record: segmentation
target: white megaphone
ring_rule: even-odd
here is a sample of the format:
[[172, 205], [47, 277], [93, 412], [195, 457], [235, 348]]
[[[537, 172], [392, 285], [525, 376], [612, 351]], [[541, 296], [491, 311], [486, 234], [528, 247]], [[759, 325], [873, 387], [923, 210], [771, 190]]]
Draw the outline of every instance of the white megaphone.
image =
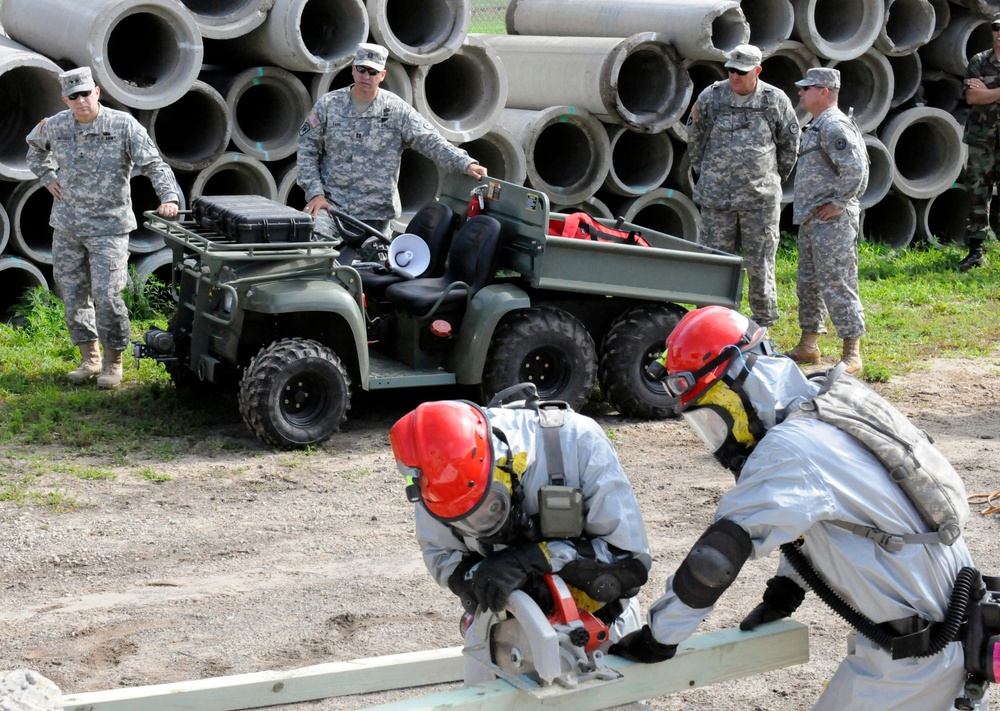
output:
[[417, 235], [409, 233], [403, 233], [394, 238], [389, 246], [388, 265], [391, 271], [410, 279], [417, 277], [425, 271], [430, 263], [430, 251], [426, 242]]

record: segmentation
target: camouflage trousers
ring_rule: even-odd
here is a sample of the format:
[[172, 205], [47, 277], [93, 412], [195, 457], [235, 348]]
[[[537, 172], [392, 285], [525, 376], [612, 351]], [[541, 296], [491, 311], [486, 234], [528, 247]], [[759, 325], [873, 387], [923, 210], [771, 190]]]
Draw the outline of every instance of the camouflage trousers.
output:
[[53, 264], [54, 276], [64, 302], [64, 315], [72, 342], [76, 344], [99, 340], [106, 350], [127, 350], [130, 338], [130, 320], [122, 294], [127, 282], [128, 234], [89, 236], [80, 236], [57, 230], [53, 233]]
[[968, 144], [968, 155], [964, 178], [969, 199], [969, 215], [965, 234], [967, 243], [984, 242], [990, 235], [989, 216], [990, 204], [994, 187], [998, 182], [998, 170], [996, 150], [986, 145], [978, 144]]
[[746, 266], [748, 280], [748, 299], [753, 318], [760, 326], [771, 326], [779, 319], [775, 274], [775, 261], [779, 240], [779, 223], [780, 205], [776, 203], [771, 207], [759, 210], [722, 210], [707, 208], [701, 209], [701, 224], [699, 234], [699, 244], [730, 253], [736, 253], [738, 243]]
[[798, 228], [798, 248], [797, 294], [799, 301], [799, 323], [802, 331], [809, 333], [826, 333], [825, 324], [828, 312], [840, 338], [861, 337], [865, 332], [864, 313], [858, 290], [858, 254], [857, 247], [860, 207], [854, 206], [846, 209], [834, 219], [825, 221], [812, 216]]
[[[344, 225], [344, 230], [339, 229], [336, 219], [335, 221], [325, 209], [320, 211], [314, 221], [313, 233], [318, 238], [334, 241], [340, 245], [341, 257], [339, 261], [344, 265], [356, 260], [362, 262], [385, 261], [379, 258], [385, 250], [384, 242], [368, 235], [359, 236], [352, 234], [346, 234], [347, 230], [353, 229], [352, 225]], [[390, 224], [390, 219], [376, 220], [358, 218], [363, 222], [388, 237]]]

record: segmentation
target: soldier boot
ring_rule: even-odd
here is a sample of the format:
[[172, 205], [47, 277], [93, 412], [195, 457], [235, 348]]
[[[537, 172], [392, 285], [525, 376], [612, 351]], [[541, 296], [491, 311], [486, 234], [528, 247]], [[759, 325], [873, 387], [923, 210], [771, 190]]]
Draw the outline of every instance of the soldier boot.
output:
[[958, 263], [957, 267], [960, 272], [964, 272], [968, 271], [974, 267], [978, 267], [982, 265], [983, 259], [983, 240], [971, 240], [969, 243], [969, 254]]
[[841, 362], [845, 364], [846, 368], [845, 372], [852, 375], [860, 372], [862, 368], [862, 362], [860, 354], [860, 338], [847, 338], [843, 339], [843, 349]]
[[98, 341], [95, 340], [78, 344], [79, 349], [81, 356], [81, 362], [76, 369], [69, 372], [66, 377], [73, 384], [81, 384], [98, 375], [101, 371], [101, 356]]
[[101, 370], [97, 380], [97, 386], [102, 389], [112, 389], [118, 387], [122, 380], [122, 359], [123, 351], [107, 349]]
[[819, 333], [802, 332], [799, 343], [790, 351], [784, 354], [798, 364], [818, 364], [821, 360], [821, 354], [818, 343]]

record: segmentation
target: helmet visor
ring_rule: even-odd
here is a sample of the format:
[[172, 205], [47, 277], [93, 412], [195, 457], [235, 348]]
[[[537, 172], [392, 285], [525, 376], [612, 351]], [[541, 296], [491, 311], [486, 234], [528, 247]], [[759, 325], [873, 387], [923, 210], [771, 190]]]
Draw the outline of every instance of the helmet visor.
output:
[[488, 537], [498, 532], [502, 527], [510, 513], [511, 505], [510, 491], [501, 482], [493, 482], [490, 488], [481, 502], [467, 515], [447, 523], [465, 536], [476, 538]]
[[725, 442], [729, 434], [729, 427], [721, 414], [713, 407], [695, 407], [684, 411], [682, 415], [685, 420], [713, 453], [719, 450]]

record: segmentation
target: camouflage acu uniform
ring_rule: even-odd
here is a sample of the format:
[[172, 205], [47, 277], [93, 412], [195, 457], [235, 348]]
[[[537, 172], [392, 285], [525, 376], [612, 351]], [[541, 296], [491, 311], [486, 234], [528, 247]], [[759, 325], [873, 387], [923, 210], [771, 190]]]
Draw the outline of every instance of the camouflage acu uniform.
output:
[[[964, 142], [968, 145], [968, 155], [964, 179], [970, 200], [970, 213], [966, 229], [966, 239], [971, 243], [985, 241], [989, 235], [989, 209], [994, 186], [998, 184], [997, 153], [1000, 148], [1000, 104], [972, 105], [965, 124]], [[974, 55], [969, 62], [965, 79], [978, 78], [990, 89], [1000, 88], [1000, 60], [992, 49]]]
[[49, 223], [53, 228], [53, 260], [54, 276], [63, 296], [66, 321], [74, 345], [100, 339], [105, 349], [126, 350], [130, 336], [130, 325], [126, 307], [121, 296], [127, 277], [128, 233], [138, 227], [131, 204], [130, 177], [134, 166], [150, 179], [161, 202], [179, 202], [179, 190], [171, 170], [162, 160], [144, 128], [129, 114], [101, 106], [97, 117], [89, 124], [79, 123], [69, 109], [41, 121], [26, 138], [28, 166], [44, 186], [58, 179], [62, 190], [61, 200], [54, 200]]
[[749, 281], [749, 303], [755, 320], [762, 326], [774, 325], [779, 316], [775, 280], [775, 257], [779, 239], [778, 228], [782, 180], [787, 178], [795, 164], [799, 138], [799, 126], [790, 99], [777, 88], [758, 80], [755, 91], [742, 102], [733, 92], [727, 81], [716, 82], [699, 95], [688, 126], [689, 134], [688, 153], [692, 167], [699, 175], [692, 198], [702, 207], [699, 243], [728, 252], [736, 252], [738, 239], [746, 262]]
[[[804, 333], [824, 333], [827, 310], [840, 338], [857, 338], [865, 333], [864, 313], [858, 292], [858, 263], [857, 244], [860, 209], [858, 198], [866, 190], [868, 179], [868, 159], [863, 137], [852, 120], [835, 106], [821, 113], [804, 131], [795, 180], [793, 222], [799, 225], [798, 240], [799, 245], [797, 287], [800, 327]], [[815, 216], [814, 211], [827, 202], [844, 210], [836, 218], [824, 221]]]
[[354, 110], [349, 87], [328, 93], [317, 102], [303, 124], [299, 134], [297, 164], [297, 183], [304, 191], [306, 200], [325, 194], [327, 200], [341, 211], [368, 223], [385, 225], [402, 211], [397, 184], [403, 148], [409, 147], [456, 173], [465, 172], [474, 161], [466, 152], [448, 143], [424, 117], [396, 95], [380, 89], [371, 105], [360, 115]]

